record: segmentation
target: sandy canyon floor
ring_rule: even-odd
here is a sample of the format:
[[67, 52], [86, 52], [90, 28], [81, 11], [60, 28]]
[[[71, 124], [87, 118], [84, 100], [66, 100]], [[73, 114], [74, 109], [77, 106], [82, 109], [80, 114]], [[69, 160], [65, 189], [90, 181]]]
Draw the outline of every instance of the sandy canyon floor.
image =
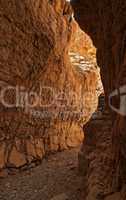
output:
[[84, 188], [84, 182], [83, 177], [80, 176], [78, 170], [78, 154], [79, 148], [68, 150], [61, 152], [51, 155], [43, 160], [42, 164], [36, 167], [37, 168], [32, 168], [27, 171], [23, 171], [23, 172], [17, 174], [17, 173], [6, 178], [2, 179], [0, 179], [0, 200], [55, 200], [79, 200], [84, 199], [84, 193], [82, 196], [82, 192]]

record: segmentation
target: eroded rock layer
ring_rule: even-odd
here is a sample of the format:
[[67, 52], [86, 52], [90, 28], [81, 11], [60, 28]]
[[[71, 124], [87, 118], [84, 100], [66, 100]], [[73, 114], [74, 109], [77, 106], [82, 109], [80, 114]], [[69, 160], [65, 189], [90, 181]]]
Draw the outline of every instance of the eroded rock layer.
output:
[[68, 3], [63, 0], [59, 1], [35, 0], [2, 0], [0, 3], [0, 24], [1, 28], [0, 33], [0, 89], [0, 161], [0, 169], [6, 168], [19, 168], [24, 167], [35, 161], [40, 161], [47, 154], [53, 151], [61, 150], [79, 145], [83, 138], [82, 124], [84, 124], [95, 110], [97, 105], [97, 96], [96, 92], [97, 84], [97, 70], [91, 70], [85, 71], [73, 65], [70, 61], [68, 53], [72, 34], [72, 10]]
[[[106, 104], [105, 108], [105, 112], [108, 111], [110, 126], [104, 118], [104, 114], [101, 114], [102, 121], [97, 122], [92, 121], [88, 124], [88, 128], [84, 129], [94, 140], [89, 139], [90, 137], [86, 135], [85, 140], [83, 147], [85, 156], [89, 155], [94, 154], [95, 157], [89, 158], [88, 168], [87, 169], [88, 179], [88, 183], [87, 187], [88, 193], [87, 198], [88, 200], [97, 199], [103, 199], [107, 196], [110, 196], [106, 199], [125, 199], [125, 191], [124, 187], [125, 183], [125, 175], [126, 175], [124, 166], [126, 162], [125, 152], [126, 152], [125, 140], [126, 136], [126, 125], [125, 118], [126, 114], [125, 109], [126, 106], [124, 98], [126, 92], [125, 85], [125, 77], [126, 51], [125, 46], [126, 36], [125, 32], [126, 16], [126, 3], [122, 0], [102, 0], [104, 1], [99, 0], [95, 1], [96, 0], [73, 0], [72, 3], [75, 10], [75, 17], [78, 22], [80, 26], [84, 31], [91, 36], [93, 42], [97, 49], [97, 62], [101, 69], [101, 75], [105, 93], [105, 100]], [[104, 165], [97, 161], [99, 154], [100, 149], [99, 144], [102, 145], [104, 146], [103, 153], [102, 157]], [[89, 148], [92, 153], [89, 153], [87, 148], [88, 138], [90, 141]], [[110, 158], [108, 163], [106, 161], [106, 157], [107, 153]], [[102, 192], [99, 188], [100, 184], [103, 187]], [[94, 192], [94, 187], [91, 187], [94, 183], [96, 187]], [[109, 143], [110, 149], [107, 151], [108, 143]], [[97, 138], [96, 144], [94, 146], [95, 138]], [[109, 185], [109, 191], [107, 191], [107, 185]], [[111, 175], [107, 172], [111, 170]], [[100, 173], [104, 174], [100, 178]], [[116, 193], [114, 195], [109, 195], [112, 193]], [[103, 133], [105, 128], [106, 134]], [[122, 98], [122, 92], [124, 96]], [[93, 122], [94, 126], [91, 126]], [[102, 127], [100, 127], [102, 122]], [[102, 140], [104, 134], [104, 139]], [[108, 140], [108, 135], [109, 137], [109, 142]], [[99, 172], [96, 170], [99, 169]], [[95, 183], [94, 178], [96, 181]], [[122, 191], [119, 193], [117, 192]]]
[[78, 24], [75, 20], [73, 20], [72, 25], [72, 35], [70, 48], [73, 52], [77, 52], [81, 55], [87, 57], [85, 58], [89, 58], [89, 59], [94, 61], [96, 64], [96, 49], [93, 44], [91, 38], [83, 31], [81, 29]]

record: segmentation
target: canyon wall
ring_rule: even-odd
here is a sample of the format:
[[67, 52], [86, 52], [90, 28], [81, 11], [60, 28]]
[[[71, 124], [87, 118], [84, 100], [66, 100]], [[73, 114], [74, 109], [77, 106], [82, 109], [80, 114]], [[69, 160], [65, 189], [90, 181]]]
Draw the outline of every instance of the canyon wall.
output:
[[78, 52], [80, 55], [85, 56], [85, 57], [91, 59], [89, 60], [94, 60], [95, 63], [96, 61], [96, 48], [95, 48], [91, 39], [84, 31], [82, 31], [78, 24], [75, 20], [75, 18], [72, 23], [72, 36], [70, 46], [70, 50], [74, 52]]
[[75, 68], [70, 61], [68, 53], [72, 36], [72, 10], [68, 3], [63, 0], [59, 1], [37, 0], [0, 0], [0, 22], [1, 26], [0, 35], [0, 95], [0, 170], [7, 168], [10, 174], [13, 168], [20, 169], [26, 169], [31, 165], [38, 164], [44, 156], [51, 152], [62, 150], [79, 145], [83, 138], [82, 126], [90, 117], [92, 112], [94, 112], [97, 106], [97, 96], [96, 92], [97, 84], [97, 71], [84, 71], [79, 68]]
[[126, 123], [125, 121], [126, 117], [125, 107], [126, 109], [125, 96], [126, 91], [125, 82], [125, 67], [126, 53], [125, 46], [126, 36], [125, 32], [126, 16], [126, 2], [122, 0], [96, 0], [73, 0], [72, 4], [75, 11], [75, 18], [83, 30], [90, 35], [97, 50], [97, 62], [101, 69], [101, 75], [105, 93], [105, 103], [106, 103], [104, 112], [99, 116], [98, 114], [90, 120], [86, 126], [84, 126], [85, 135], [85, 139], [79, 155], [80, 163], [80, 168], [87, 177], [87, 182], [86, 186], [87, 192], [87, 200], [100, 199], [105, 199], [109, 200], [116, 199], [120, 200], [126, 198], [125, 180], [126, 172], [125, 174], [126, 152], [125, 142], [126, 136]]

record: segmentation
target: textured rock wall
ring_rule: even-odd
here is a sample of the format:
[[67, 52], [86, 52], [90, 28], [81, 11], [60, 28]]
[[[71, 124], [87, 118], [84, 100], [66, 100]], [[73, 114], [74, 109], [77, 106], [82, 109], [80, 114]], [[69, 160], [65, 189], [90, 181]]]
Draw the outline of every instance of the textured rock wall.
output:
[[79, 145], [83, 138], [82, 124], [86, 122], [90, 116], [92, 112], [96, 109], [96, 105], [90, 106], [96, 99], [97, 73], [93, 71], [82, 72], [77, 69], [70, 63], [68, 54], [69, 44], [72, 36], [71, 15], [72, 9], [64, 1], [60, 1], [34, 0], [0, 0], [0, 27], [1, 25], [0, 35], [0, 94], [0, 169], [7, 168], [12, 169], [13, 167], [18, 168], [25, 167], [36, 160], [37, 164], [45, 155], [53, 151], [61, 150]]
[[[72, 3], [75, 10], [75, 17], [79, 23], [80, 27], [88, 33], [92, 37], [93, 42], [97, 49], [97, 62], [101, 69], [101, 73], [102, 81], [104, 86], [106, 103], [106, 107], [109, 111], [108, 116], [110, 124], [109, 126], [104, 118], [105, 114], [100, 115], [103, 122], [103, 127], [101, 127], [101, 119], [99, 122], [95, 121], [96, 122], [91, 121], [85, 128], [88, 135], [90, 131], [90, 136], [85, 137], [84, 145], [83, 146], [86, 150], [82, 150], [84, 157], [86, 157], [86, 164], [88, 160], [89, 161], [86, 174], [88, 178], [88, 187], [87, 185], [88, 192], [87, 199], [104, 199], [108, 195], [110, 195], [110, 193], [117, 192], [109, 198], [106, 199], [115, 199], [116, 195], [118, 199], [125, 199], [125, 189], [122, 189], [120, 194], [117, 193], [123, 187], [125, 183], [125, 171], [124, 167], [126, 159], [125, 158], [125, 154], [126, 150], [125, 145], [125, 140], [126, 136], [125, 132], [126, 128], [125, 117], [125, 99], [121, 95], [122, 91], [125, 96], [126, 89], [125, 88], [125, 67], [126, 53], [125, 46], [126, 36], [125, 31], [126, 19], [126, 15], [125, 11], [126, 7], [126, 2], [122, 0], [102, 0], [104, 1], [99, 0], [95, 1], [96, 0], [73, 0]], [[115, 94], [114, 94], [110, 105], [117, 109], [115, 113], [109, 106], [109, 98], [111, 94], [115, 89], [117, 89]], [[99, 151], [101, 144], [104, 147], [102, 151], [104, 154], [99, 157]], [[92, 152], [92, 157], [90, 157], [91, 153], [88, 152], [89, 147], [85, 146], [87, 142], [91, 149], [90, 152]], [[103, 138], [103, 129], [106, 129], [107, 127], [109, 128]], [[124, 86], [124, 88], [120, 90], [120, 86]], [[92, 139], [90, 138], [98, 138], [98, 140]], [[86, 154], [88, 154], [90, 158], [88, 159]], [[109, 134], [109, 140], [107, 138]], [[102, 173], [102, 176], [99, 175]]]
[[85, 56], [85, 57], [91, 59], [89, 60], [94, 60], [96, 63], [96, 49], [93, 44], [91, 39], [85, 32], [81, 30], [78, 24], [75, 20], [73, 20], [72, 25], [72, 36], [70, 46], [70, 50], [74, 52], [78, 52], [80, 55]]

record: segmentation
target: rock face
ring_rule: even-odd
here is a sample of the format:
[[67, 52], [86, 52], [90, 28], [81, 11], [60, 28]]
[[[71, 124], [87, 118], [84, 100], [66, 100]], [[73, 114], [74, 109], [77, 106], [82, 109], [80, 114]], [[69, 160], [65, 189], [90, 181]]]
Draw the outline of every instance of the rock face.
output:
[[[107, 197], [107, 199], [115, 199], [115, 195], [119, 197], [116, 199], [125, 199], [125, 191], [124, 187], [126, 175], [125, 171], [124, 166], [126, 162], [126, 158], [125, 154], [126, 150], [125, 142], [126, 138], [126, 126], [125, 97], [126, 89], [125, 84], [126, 78], [125, 80], [126, 51], [125, 46], [126, 36], [125, 31], [126, 17], [125, 10], [126, 6], [126, 2], [119, 0], [112, 1], [106, 0], [100, 1], [102, 0], [93, 1], [95, 0], [73, 0], [72, 3], [75, 10], [75, 17], [78, 22], [80, 26], [85, 32], [91, 36], [93, 42], [97, 49], [97, 62], [101, 69], [101, 75], [105, 93], [105, 101], [106, 103], [105, 112], [108, 112], [108, 119], [107, 122], [104, 118], [104, 113], [100, 115], [102, 120], [98, 121], [92, 119], [84, 129], [86, 133], [84, 144], [81, 153], [85, 158], [81, 160], [82, 164], [84, 160], [88, 161], [86, 172], [88, 179], [88, 183], [87, 187], [88, 193], [87, 198], [88, 200], [99, 199], [103, 199], [112, 193], [116, 193], [110, 197]], [[98, 159], [102, 159], [104, 161], [99, 163]], [[103, 151], [102, 152], [99, 157], [99, 151]], [[103, 144], [103, 149], [100, 148]], [[88, 148], [86, 147], [88, 142]], [[99, 187], [101, 188], [102, 185], [102, 191]], [[114, 91], [116, 93], [111, 93]], [[101, 172], [103, 174], [100, 176]], [[121, 96], [123, 92], [123, 96]], [[104, 131], [106, 132], [104, 135]], [[109, 155], [109, 159], [107, 158]], [[118, 193], [120, 190], [120, 194]], [[102, 121], [102, 128], [101, 126]]]
[[70, 46], [71, 51], [76, 52], [77, 52], [81, 55], [87, 57], [85, 58], [89, 58], [89, 59], [94, 61], [95, 63], [96, 61], [96, 49], [93, 44], [91, 39], [85, 32], [81, 30], [78, 24], [75, 20], [73, 20], [72, 25], [72, 36]]
[[97, 70], [89, 70], [85, 71], [73, 65], [70, 61], [68, 53], [72, 36], [72, 22], [71, 20], [72, 10], [68, 3], [63, 0], [59, 1], [37, 0], [22, 1], [14, 0], [2, 0], [0, 3], [0, 22], [1, 26], [0, 35], [0, 62], [1, 66], [0, 73], [0, 169], [7, 168], [19, 168], [24, 167], [35, 161], [40, 161], [47, 154], [51, 152], [61, 150], [79, 145], [83, 138], [82, 124], [86, 122], [97, 107], [97, 96], [96, 92], [97, 84]]

